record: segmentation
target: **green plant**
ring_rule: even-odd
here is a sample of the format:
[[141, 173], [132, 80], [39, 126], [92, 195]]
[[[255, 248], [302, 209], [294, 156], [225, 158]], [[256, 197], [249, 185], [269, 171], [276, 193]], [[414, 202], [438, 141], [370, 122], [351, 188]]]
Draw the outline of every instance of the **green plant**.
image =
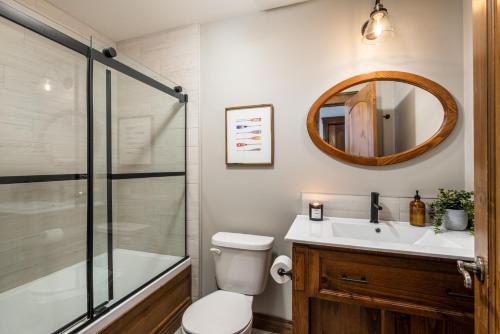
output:
[[460, 210], [464, 210], [467, 214], [469, 223], [468, 227], [472, 234], [474, 231], [474, 209], [473, 192], [470, 192], [462, 190], [457, 190], [445, 189], [439, 188], [437, 198], [430, 206], [430, 215], [435, 233], [439, 232], [447, 209]]

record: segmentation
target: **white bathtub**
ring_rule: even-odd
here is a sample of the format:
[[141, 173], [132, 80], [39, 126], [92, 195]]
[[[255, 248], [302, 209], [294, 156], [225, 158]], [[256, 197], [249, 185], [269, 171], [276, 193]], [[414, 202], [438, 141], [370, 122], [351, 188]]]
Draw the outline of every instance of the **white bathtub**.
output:
[[[86, 274], [86, 262], [81, 262], [31, 282], [7, 291], [0, 293], [0, 334], [44, 334], [51, 333], [86, 313], [87, 303]], [[115, 249], [113, 253], [113, 266], [114, 298], [111, 303], [124, 297], [182, 259], [181, 257], [121, 249]], [[94, 258], [94, 306], [98, 305], [107, 300], [107, 254], [102, 254]]]

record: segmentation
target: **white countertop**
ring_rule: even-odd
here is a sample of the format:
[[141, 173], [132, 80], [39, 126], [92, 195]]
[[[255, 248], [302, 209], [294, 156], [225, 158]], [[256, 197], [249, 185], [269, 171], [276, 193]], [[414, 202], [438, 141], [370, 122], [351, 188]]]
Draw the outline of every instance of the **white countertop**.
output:
[[329, 217], [325, 217], [323, 221], [311, 221], [307, 215], [297, 215], [284, 240], [305, 244], [339, 247], [395, 253], [443, 258], [460, 259], [470, 261], [474, 259], [474, 236], [467, 231], [445, 231], [436, 234], [431, 226], [421, 227], [415, 227], [405, 222], [382, 221], [378, 224], [371, 223], [366, 219], [360, 219]]

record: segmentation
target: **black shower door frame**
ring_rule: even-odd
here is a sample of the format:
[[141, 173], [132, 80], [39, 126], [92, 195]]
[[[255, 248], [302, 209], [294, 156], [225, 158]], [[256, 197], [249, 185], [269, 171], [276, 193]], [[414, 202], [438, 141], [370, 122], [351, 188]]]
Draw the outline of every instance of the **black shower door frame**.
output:
[[[87, 101], [87, 173], [77, 174], [36, 175], [16, 176], [0, 176], [0, 184], [12, 184], [80, 180], [87, 180], [87, 235], [86, 272], [87, 294], [87, 312], [54, 332], [59, 333], [66, 332], [75, 333], [108, 312], [188, 258], [188, 255], [124, 297], [107, 308], [107, 302], [100, 305], [94, 305], [93, 269], [93, 228], [93, 180], [94, 174], [93, 133], [93, 67], [95, 61], [169, 95], [175, 98], [184, 105], [185, 118], [184, 145], [184, 172], [126, 173], [113, 174], [111, 162], [111, 77], [109, 69], [106, 74], [106, 121], [107, 181], [107, 224], [108, 281], [108, 301], [113, 299], [112, 222], [112, 180], [180, 176], [184, 176], [185, 182], [185, 190], [184, 194], [185, 212], [184, 225], [187, 230], [187, 179], [186, 175], [187, 165], [187, 109], [188, 95], [182, 93], [182, 87], [172, 88], [112, 58], [108, 58], [101, 52], [18, 10], [0, 1], [0, 16], [86, 57], [87, 61], [87, 85], [86, 89]], [[187, 255], [187, 247], [185, 242], [185, 251]]]

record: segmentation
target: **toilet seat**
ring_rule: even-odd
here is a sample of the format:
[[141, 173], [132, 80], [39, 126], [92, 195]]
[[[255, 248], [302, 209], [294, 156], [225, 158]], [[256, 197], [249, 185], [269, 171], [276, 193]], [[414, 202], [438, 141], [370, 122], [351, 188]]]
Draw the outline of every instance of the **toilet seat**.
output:
[[198, 300], [190, 306], [188, 308], [183, 315], [182, 322], [182, 328], [185, 333], [194, 334], [235, 334], [248, 332], [251, 327], [252, 319], [252, 303], [253, 297], [237, 293], [227, 291], [219, 290]]

